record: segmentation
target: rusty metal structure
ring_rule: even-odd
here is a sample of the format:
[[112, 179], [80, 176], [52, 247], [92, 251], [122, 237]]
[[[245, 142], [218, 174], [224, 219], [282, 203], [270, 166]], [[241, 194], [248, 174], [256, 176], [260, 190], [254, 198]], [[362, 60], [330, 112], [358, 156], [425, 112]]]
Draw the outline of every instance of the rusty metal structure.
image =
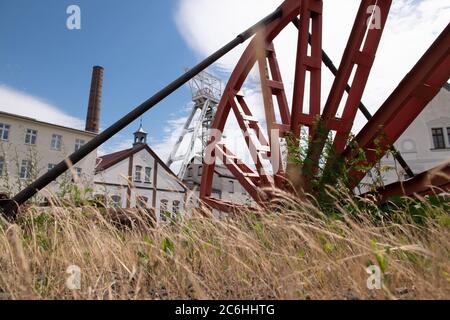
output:
[[[311, 179], [320, 180], [320, 158], [327, 140], [332, 132], [334, 155], [325, 160], [324, 170], [332, 170], [338, 162], [343, 161], [348, 176], [352, 177], [350, 188], [358, 185], [370, 169], [387, 151], [438, 92], [450, 76], [450, 25], [447, 26], [431, 46], [372, 117], [361, 101], [393, 0], [361, 0], [359, 8], [339, 68], [335, 67], [322, 49], [322, 0], [286, 0], [274, 12], [241, 34], [235, 39], [194, 67], [104, 131], [68, 158], [71, 163], [75, 164], [137, 118], [234, 48], [254, 36], [245, 50], [230, 77], [217, 108], [211, 128], [221, 133], [230, 118], [234, 116], [245, 135], [243, 142], [252, 154], [253, 165], [244, 164], [221, 140], [219, 136], [210, 136], [207, 148], [211, 156], [204, 160], [200, 197], [208, 206], [225, 211], [233, 210], [238, 205], [221, 201], [212, 197], [212, 184], [214, 168], [217, 158], [222, 161], [257, 203], [263, 204], [269, 199], [274, 188], [289, 189], [301, 193], [311, 191]], [[274, 40], [291, 22], [297, 27], [298, 37], [293, 94], [292, 100], [288, 99], [278, 63]], [[407, 181], [407, 190], [398, 185], [388, 186], [379, 193], [384, 196], [419, 193], [426, 194], [431, 186], [445, 190], [450, 188], [447, 177], [448, 163], [429, 172], [413, 177], [405, 162], [399, 161], [412, 178]], [[42, 176], [11, 199], [2, 202], [3, 212], [13, 218], [18, 207], [68, 169], [68, 161], [62, 161], [52, 170]], [[254, 114], [253, 106], [249, 105], [240, 91], [254, 65], [259, 71], [266, 129], [262, 126]], [[307, 128], [310, 142], [305, 151], [307, 160], [301, 165], [288, 162], [286, 167], [273, 163], [281, 163], [280, 139], [287, 138], [299, 141], [302, 128]], [[321, 111], [321, 80], [323, 63], [336, 75], [324, 107]], [[348, 141], [358, 108], [370, 120], [349, 145]], [[365, 152], [360, 166], [354, 166], [356, 156], [353, 143]], [[337, 116], [338, 107], [344, 102], [343, 116]], [[373, 24], [376, 14], [380, 20]], [[268, 159], [278, 161], [269, 161], [272, 167], [267, 167]], [[431, 178], [430, 173], [441, 178]], [[348, 99], [343, 101], [345, 91]]]

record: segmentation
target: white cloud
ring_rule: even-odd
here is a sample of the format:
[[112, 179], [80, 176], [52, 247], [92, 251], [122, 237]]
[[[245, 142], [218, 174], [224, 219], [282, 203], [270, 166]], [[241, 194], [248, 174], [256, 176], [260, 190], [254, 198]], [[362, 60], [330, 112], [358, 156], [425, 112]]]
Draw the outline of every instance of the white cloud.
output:
[[[444, 28], [450, 19], [450, 7], [447, 0], [395, 0], [393, 5], [377, 56], [363, 99], [370, 111], [374, 113]], [[200, 57], [206, 57], [232, 39], [239, 33], [274, 10], [283, 1], [265, 0], [180, 0], [175, 17], [180, 32], [191, 47]], [[333, 0], [324, 0], [323, 46], [334, 62], [338, 66], [348, 38], [360, 0], [337, 1]], [[274, 40], [283, 77], [288, 94], [288, 101], [292, 100], [291, 96], [294, 73], [296, 42], [296, 29], [290, 25]], [[245, 46], [241, 46], [220, 60], [217, 66], [224, 71], [232, 71]], [[323, 67], [322, 104], [324, 104], [333, 80], [332, 75]], [[358, 131], [365, 123], [364, 118], [358, 117], [353, 131]], [[256, 87], [248, 87], [251, 96], [255, 93]]]
[[4, 85], [0, 85], [0, 111], [6, 112], [19, 115], [24, 116], [51, 123], [78, 129], [84, 129], [84, 121], [75, 117], [68, 115], [48, 102], [42, 99]]

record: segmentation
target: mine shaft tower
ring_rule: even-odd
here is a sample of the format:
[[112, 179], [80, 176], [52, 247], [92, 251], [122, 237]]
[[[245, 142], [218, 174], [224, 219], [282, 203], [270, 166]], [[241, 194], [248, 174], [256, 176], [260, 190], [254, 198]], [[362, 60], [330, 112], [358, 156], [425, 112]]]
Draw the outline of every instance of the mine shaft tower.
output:
[[[203, 159], [204, 155], [204, 151], [208, 143], [208, 132], [211, 127], [218, 105], [222, 95], [222, 85], [221, 80], [204, 70], [196, 76], [188, 83], [191, 90], [193, 106], [173, 149], [166, 164], [170, 167], [178, 162], [182, 162], [178, 174], [179, 179], [183, 179], [188, 166], [194, 158], [198, 158]], [[188, 148], [181, 148], [182, 144], [188, 141]], [[184, 153], [181, 149], [185, 149]]]

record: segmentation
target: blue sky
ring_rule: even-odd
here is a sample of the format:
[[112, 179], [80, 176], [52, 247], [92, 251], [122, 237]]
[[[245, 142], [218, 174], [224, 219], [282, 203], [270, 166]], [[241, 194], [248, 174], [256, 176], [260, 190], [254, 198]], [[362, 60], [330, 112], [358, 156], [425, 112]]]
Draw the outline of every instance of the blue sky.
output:
[[[139, 104], [183, 72], [184, 68], [192, 65], [198, 60], [183, 40], [174, 22], [175, 0], [161, 1], [135, 0], [131, 1], [113, 0], [84, 0], [78, 1], [50, 0], [42, 1], [20, 0], [0, 0], [0, 84], [42, 99], [68, 114], [80, 119], [85, 119], [92, 66], [98, 64], [105, 68], [101, 126], [105, 128], [129, 110]], [[153, 140], [160, 140], [163, 136], [163, 130], [169, 115], [178, 112], [190, 99], [189, 89], [184, 87], [144, 116], [144, 123]], [[66, 25], [66, 8], [73, 3], [81, 7], [81, 30], [67, 30]], [[138, 124], [134, 124], [125, 130], [121, 137], [131, 134]]]

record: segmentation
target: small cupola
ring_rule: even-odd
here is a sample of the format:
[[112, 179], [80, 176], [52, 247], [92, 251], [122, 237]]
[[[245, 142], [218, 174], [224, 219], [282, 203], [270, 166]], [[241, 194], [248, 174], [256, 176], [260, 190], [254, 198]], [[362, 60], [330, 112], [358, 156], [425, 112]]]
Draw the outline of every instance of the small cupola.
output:
[[133, 147], [145, 144], [147, 143], [147, 133], [144, 129], [142, 123], [141, 123], [139, 128], [134, 134], [134, 140]]

